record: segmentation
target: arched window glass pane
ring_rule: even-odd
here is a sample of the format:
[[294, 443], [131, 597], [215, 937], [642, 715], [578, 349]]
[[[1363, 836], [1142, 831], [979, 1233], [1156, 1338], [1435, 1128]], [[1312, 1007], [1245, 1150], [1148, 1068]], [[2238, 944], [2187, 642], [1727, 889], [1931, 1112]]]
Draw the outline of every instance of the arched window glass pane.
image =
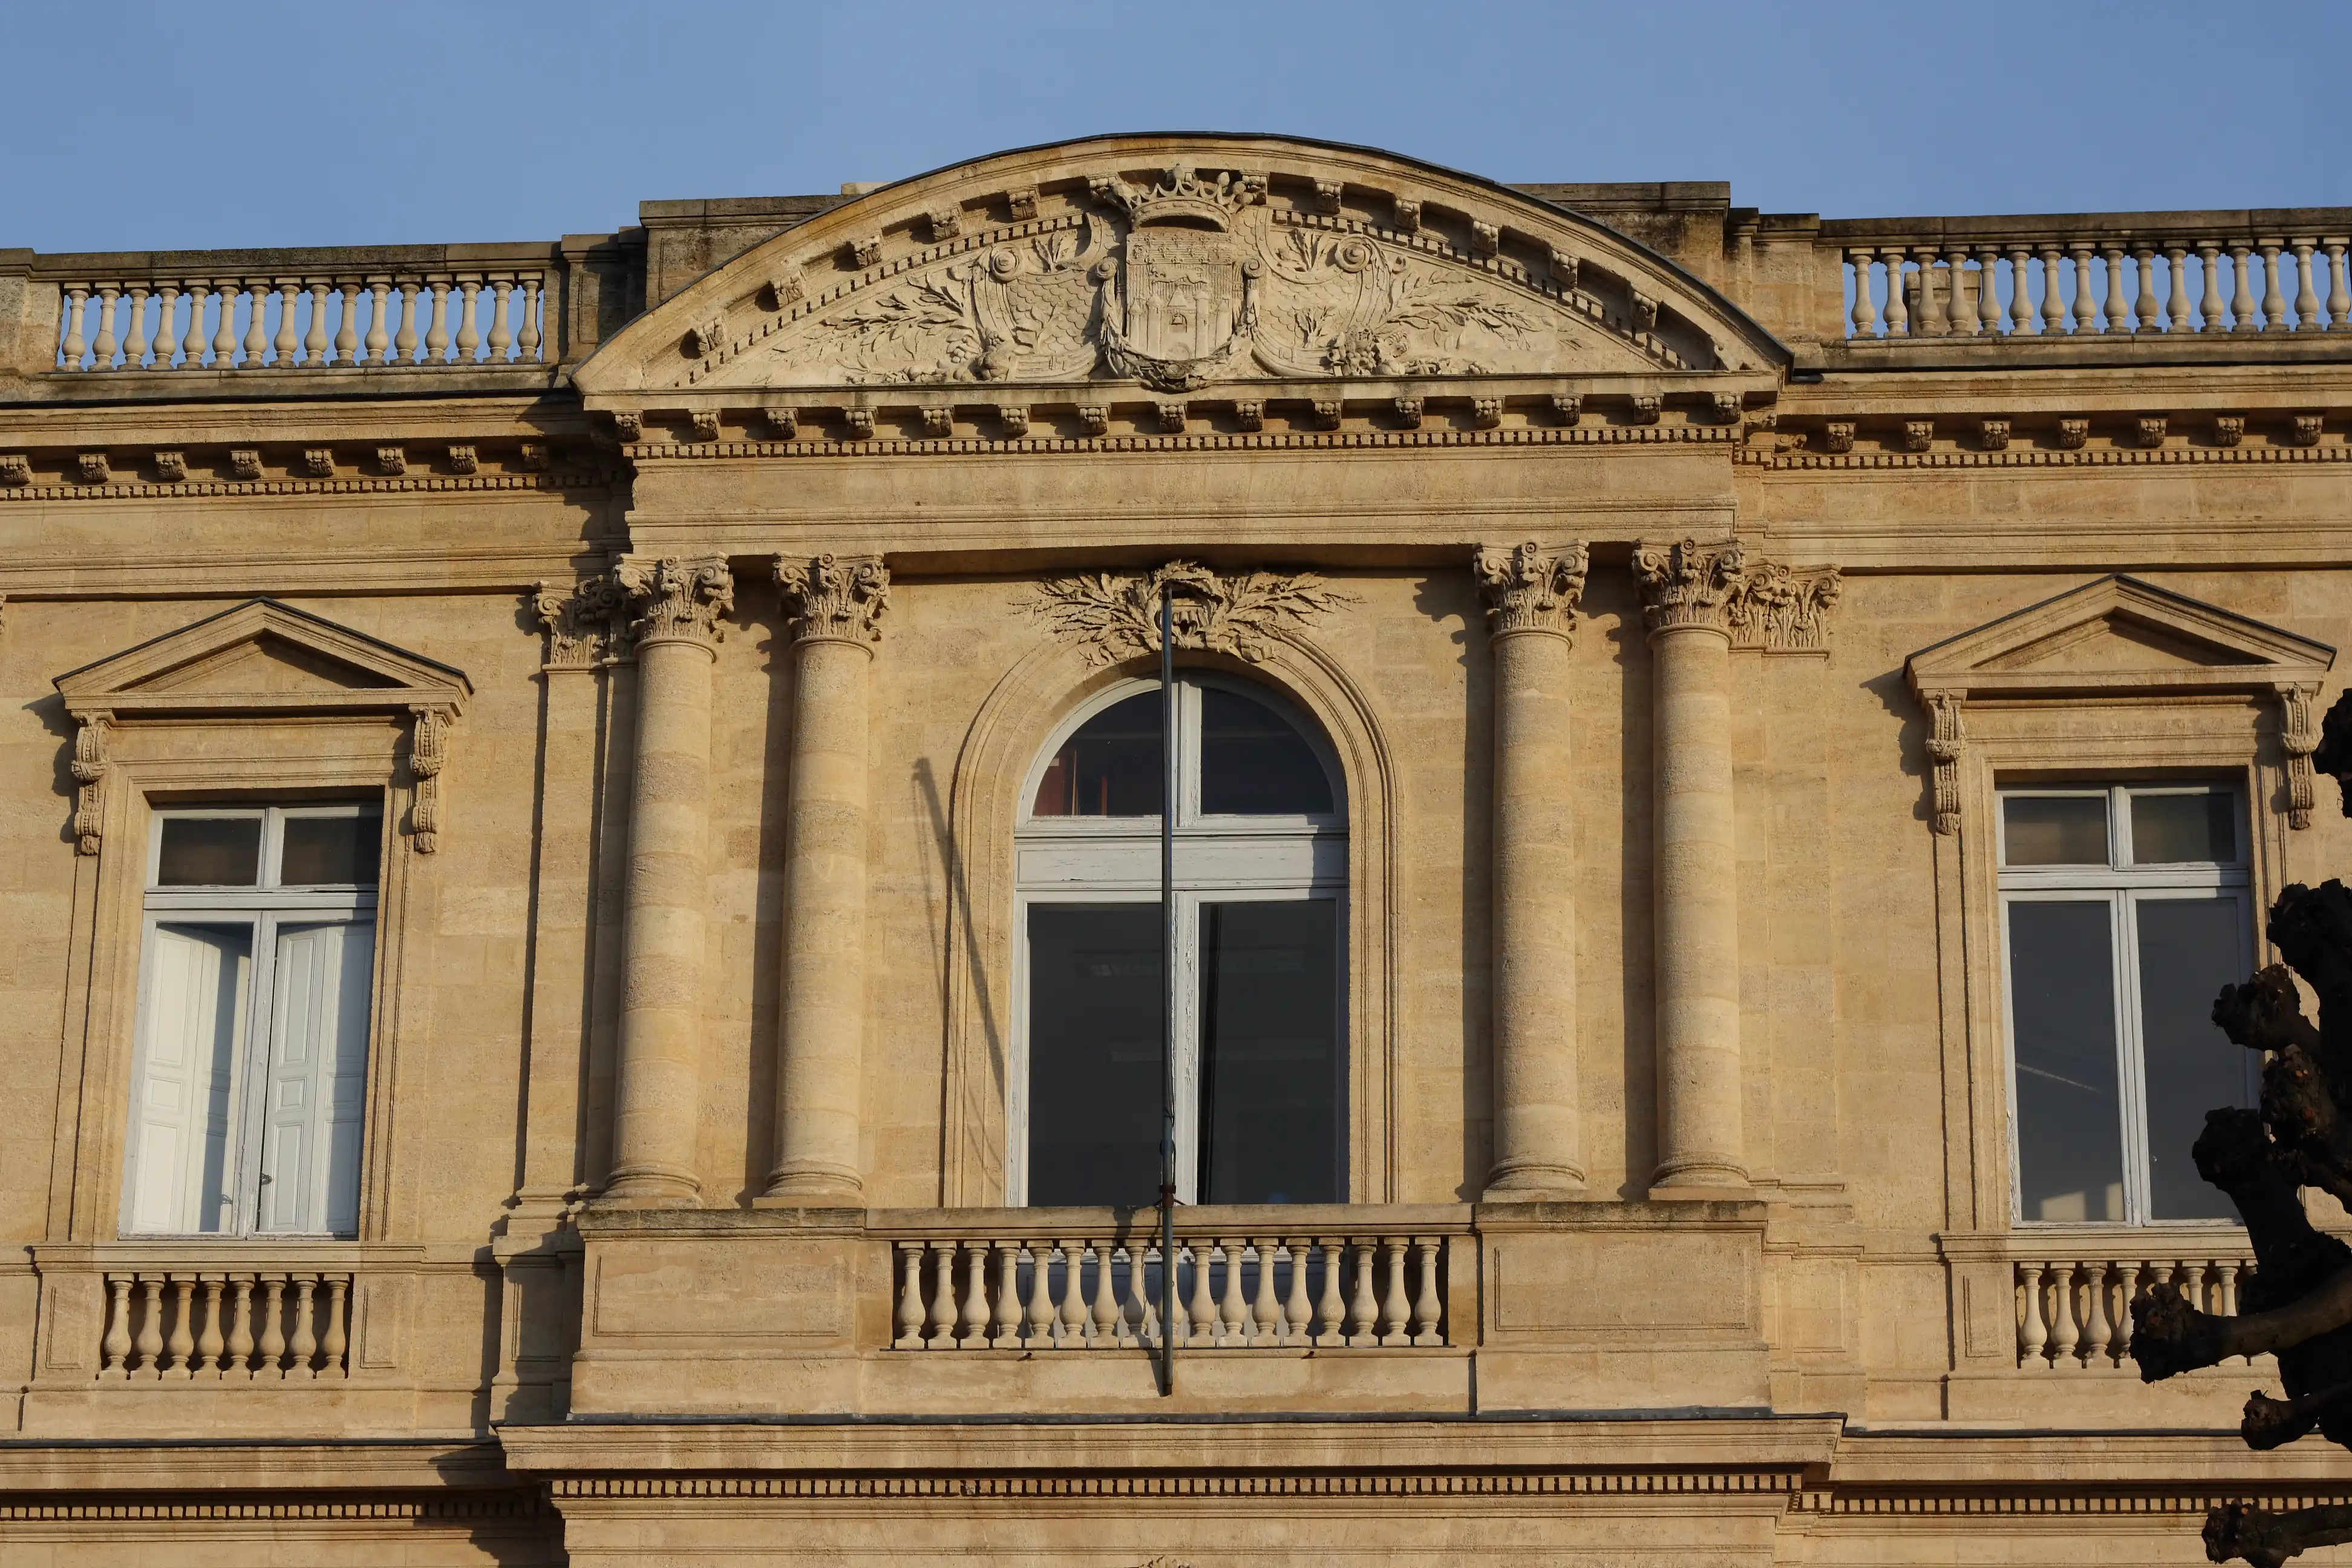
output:
[[1202, 690], [1201, 811], [1212, 815], [1286, 815], [1328, 814], [1334, 810], [1329, 781], [1309, 744], [1281, 715], [1263, 703], [1227, 690], [1207, 687]]
[[1161, 806], [1162, 771], [1160, 697], [1150, 691], [1119, 701], [1088, 721], [1061, 748], [1045, 771], [1031, 809], [1034, 816], [1146, 816], [1159, 814]]
[[1031, 966], [1029, 1044], [1030, 1070], [1028, 1202], [1034, 1205], [1146, 1205], [1157, 1194], [1160, 1176], [1161, 911], [1156, 903], [1032, 905], [1028, 912]]

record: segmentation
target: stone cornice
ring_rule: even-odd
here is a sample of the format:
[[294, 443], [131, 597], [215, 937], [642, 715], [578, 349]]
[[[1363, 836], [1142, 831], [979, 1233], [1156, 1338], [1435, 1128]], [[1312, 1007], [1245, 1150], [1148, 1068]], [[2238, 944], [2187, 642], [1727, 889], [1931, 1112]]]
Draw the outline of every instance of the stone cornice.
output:
[[982, 437], [824, 438], [630, 443], [620, 448], [632, 462], [701, 459], [952, 455], [1219, 451], [1502, 447], [1700, 446], [1733, 450], [1738, 431], [1734, 426], [1667, 425], [1580, 427], [1519, 426], [1489, 429], [1433, 430], [1372, 428], [1358, 429], [1042, 437], [999, 440]]

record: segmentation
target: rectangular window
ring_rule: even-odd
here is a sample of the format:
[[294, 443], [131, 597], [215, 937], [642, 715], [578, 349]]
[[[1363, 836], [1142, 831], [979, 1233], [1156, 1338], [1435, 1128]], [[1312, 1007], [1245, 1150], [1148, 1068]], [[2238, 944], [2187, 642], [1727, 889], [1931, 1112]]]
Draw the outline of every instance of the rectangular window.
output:
[[355, 1235], [383, 816], [372, 804], [175, 809], [156, 814], [150, 854], [142, 973], [121, 1226], [127, 1235]]
[[2251, 889], [2241, 801], [2233, 789], [2200, 784], [2010, 789], [2000, 794], [2000, 875], [2011, 1066], [2015, 1182], [2019, 1218], [2027, 1222], [2125, 1223], [2235, 1218], [2228, 1198], [2199, 1177], [2189, 1153], [2210, 1109], [2254, 1104], [2258, 1063], [2210, 1022], [2220, 988], [2243, 979], [2252, 966]]

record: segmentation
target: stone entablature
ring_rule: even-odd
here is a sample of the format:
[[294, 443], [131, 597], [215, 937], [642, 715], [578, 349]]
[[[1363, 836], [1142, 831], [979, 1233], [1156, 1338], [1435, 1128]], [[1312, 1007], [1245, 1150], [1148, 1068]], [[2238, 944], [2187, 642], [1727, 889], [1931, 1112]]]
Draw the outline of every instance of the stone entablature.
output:
[[[2323, 1456], [2213, 1441], [2262, 1368], [2143, 1389], [2121, 1357], [2118, 1302], [2159, 1278], [2231, 1310], [2248, 1254], [2231, 1226], [2018, 1224], [1995, 826], [2002, 787], [2088, 777], [2224, 784], [2247, 822], [2246, 900], [2352, 864], [2310, 757], [2352, 611], [2334, 567], [2352, 547], [2352, 365], [2339, 211], [1848, 223], [1745, 212], [1719, 186], [1504, 187], [1377, 153], [1275, 139], [1115, 137], [992, 158], [851, 197], [648, 205], [645, 230], [540, 246], [0, 258], [0, 713], [3, 1086], [52, 1142], [0, 1171], [22, 1258], [0, 1263], [0, 1335], [32, 1368], [0, 1479], [0, 1543], [127, 1556], [257, 1531], [301, 1561], [824, 1556], [876, 1540], [945, 1556], [1076, 1551], [1121, 1563], [1536, 1553], [1634, 1562], [1885, 1562], [1996, 1549], [2021, 1559], [2177, 1552], [2217, 1497], [2334, 1498]], [[1336, 907], [1339, 1203], [1187, 1205], [1177, 1223], [1178, 1320], [1160, 1323], [1149, 1208], [1004, 1206], [1028, 1115], [1029, 910], [1126, 820], [1033, 818], [1053, 749], [1157, 671], [1160, 592], [1172, 587], [1177, 668], [1203, 693], [1263, 691], [1331, 775], [1331, 810], [1287, 839], [1216, 827], [1192, 910], [1241, 896]], [[153, 931], [229, 917], [149, 887], [159, 812], [289, 801], [385, 805], [354, 1235], [122, 1235], [126, 1128]], [[1149, 1352], [1173, 1332], [1179, 1379], [1160, 1394]]]

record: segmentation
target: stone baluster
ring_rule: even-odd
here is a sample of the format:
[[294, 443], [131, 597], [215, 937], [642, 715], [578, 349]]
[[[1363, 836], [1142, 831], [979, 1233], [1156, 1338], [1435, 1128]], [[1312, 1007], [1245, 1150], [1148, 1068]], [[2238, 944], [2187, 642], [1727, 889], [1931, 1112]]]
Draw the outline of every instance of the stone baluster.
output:
[[328, 1293], [319, 1349], [322, 1377], [340, 1378], [348, 1375], [347, 1349], [348, 1342], [345, 1318], [349, 1283], [345, 1276], [331, 1276], [325, 1282]]
[[2009, 309], [2010, 331], [2012, 336], [2039, 335], [2042, 328], [2031, 287], [2032, 249], [2022, 244], [2009, 247], [2011, 291]]
[[1580, 542], [1549, 549], [1532, 542], [1478, 550], [1474, 565], [1487, 607], [1494, 672], [1492, 985], [1494, 1159], [1486, 1191], [1490, 1201], [1571, 1197], [1583, 1191], [1576, 978], [1576, 861], [1570, 742], [1570, 655], [1575, 617], [1587, 574], [1588, 551]]
[[1120, 1317], [1114, 1289], [1114, 1249], [1108, 1243], [1097, 1243], [1089, 1247], [1094, 1259], [1095, 1276], [1090, 1293], [1090, 1324], [1087, 1337], [1090, 1343], [1101, 1345], [1118, 1342], [1117, 1331]]
[[2246, 242], [2232, 240], [2228, 247], [2235, 276], [2235, 288], [2231, 303], [2233, 331], [2251, 332], [2260, 331], [2253, 286], [2253, 272], [2256, 263], [2252, 248]]
[[2116, 1262], [2116, 1300], [2118, 1309], [2115, 1315], [2115, 1332], [2110, 1347], [2111, 1359], [2117, 1364], [2124, 1364], [2128, 1355], [2133, 1326], [2131, 1304], [2138, 1294], [2141, 1266], [2136, 1259]]
[[988, 1288], [989, 1243], [959, 1244], [957, 1250], [964, 1261], [965, 1283], [957, 1337], [964, 1348], [977, 1348], [991, 1342], [991, 1305]]
[[217, 1379], [222, 1373], [222, 1356], [225, 1346], [222, 1320], [224, 1279], [218, 1277], [201, 1278], [203, 1326], [196, 1339], [194, 1374]]
[[394, 359], [396, 363], [416, 363], [420, 362], [419, 342], [416, 328], [416, 309], [418, 286], [415, 281], [403, 280], [397, 284], [401, 297], [398, 322], [393, 341]]
[[927, 1349], [942, 1350], [954, 1348], [958, 1312], [954, 1284], [957, 1247], [952, 1241], [934, 1240], [928, 1244], [930, 1292], [924, 1330], [924, 1342]]
[[273, 1274], [262, 1281], [261, 1331], [258, 1347], [259, 1359], [255, 1369], [257, 1376], [276, 1380], [284, 1377], [284, 1360], [287, 1349], [283, 1311], [284, 1279]]
[[463, 294], [458, 330], [456, 337], [457, 363], [470, 364], [478, 360], [481, 339], [477, 321], [477, 300], [481, 285], [478, 279], [467, 279], [457, 285]]
[[1187, 1307], [1189, 1342], [1204, 1346], [1217, 1344], [1220, 1335], [1219, 1306], [1212, 1289], [1211, 1242], [1200, 1241], [1190, 1247], [1192, 1277], [1191, 1295]]
[[86, 305], [90, 292], [85, 285], [74, 284], [66, 288], [65, 335], [61, 356], [61, 368], [70, 372], [83, 370], [88, 345], [84, 331]]
[[1314, 1311], [1308, 1294], [1309, 1258], [1313, 1249], [1311, 1242], [1301, 1240], [1290, 1244], [1286, 1247], [1288, 1268], [1287, 1291], [1285, 1298], [1281, 1342], [1286, 1345], [1311, 1344]]
[[512, 338], [509, 317], [509, 300], [513, 285], [511, 279], [497, 279], [490, 285], [494, 292], [488, 339], [489, 363], [504, 365], [509, 360]]
[[1989, 271], [1979, 279], [1979, 297], [1975, 302], [1963, 299], [1963, 285], [1967, 276], [1968, 247], [1954, 241], [1947, 247], [1946, 262], [1950, 291], [1948, 302], [1948, 331], [1955, 335], [1976, 335], [1979, 332], [1979, 313], [1984, 294], [1994, 280]]
[[[301, 340], [298, 331], [299, 287], [296, 281], [281, 280], [276, 289], [279, 301], [278, 325], [273, 342], [274, 356], [271, 362], [276, 368], [285, 369], [296, 366]], [[257, 288], [255, 291], [257, 321], [261, 303], [268, 297], [267, 291]]]
[[1018, 1344], [1022, 1327], [1023, 1309], [1018, 1282], [1021, 1243], [1017, 1241], [989, 1243], [989, 1250], [993, 1259], [995, 1289], [987, 1342], [992, 1347], [1008, 1348]]
[[1073, 1239], [1060, 1243], [1065, 1264], [1059, 1307], [1059, 1318], [1055, 1342], [1066, 1346], [1078, 1346], [1087, 1342], [1090, 1315], [1084, 1282], [1085, 1243]]
[[2266, 239], [2260, 242], [2258, 247], [2262, 260], [2263, 289], [2262, 306], [2264, 331], [2275, 331], [2285, 330], [2285, 301], [2279, 275], [2279, 257], [2283, 247], [2280, 241]]
[[446, 363], [450, 341], [447, 320], [447, 297], [451, 284], [447, 279], [434, 279], [429, 283], [432, 297], [429, 321], [424, 341], [423, 363], [436, 364]]
[[2018, 1341], [2020, 1366], [2030, 1366], [2037, 1363], [2046, 1363], [2049, 1334], [2042, 1302], [2044, 1265], [2038, 1263], [2019, 1264], [2021, 1285]]
[[1244, 1262], [1244, 1244], [1236, 1238], [1219, 1242], [1222, 1264], [1222, 1277], [1217, 1303], [1217, 1343], [1238, 1346], [1250, 1342], [1249, 1310], [1243, 1288]]
[[2067, 248], [2072, 260], [2074, 289], [2071, 302], [2072, 323], [2070, 330], [2076, 334], [2097, 334], [2102, 331], [2093, 264], [2095, 247], [2092, 241], [2083, 240], [2070, 243]]
[[1276, 1243], [1271, 1238], [1260, 1238], [1253, 1244], [1255, 1260], [1255, 1282], [1251, 1302], [1250, 1333], [1253, 1343], [1277, 1344], [1284, 1341], [1286, 1328], [1281, 1302], [1276, 1290]]
[[540, 361], [542, 337], [539, 321], [541, 289], [539, 278], [534, 275], [524, 280], [520, 327], [517, 335], [518, 358], [535, 363]]
[[123, 370], [142, 369], [148, 354], [151, 339], [145, 306], [151, 292], [146, 283], [134, 282], [127, 286], [127, 298], [124, 310], [124, 330], [122, 344]]
[[252, 1374], [252, 1359], [255, 1347], [252, 1318], [256, 1283], [254, 1276], [236, 1276], [230, 1279], [231, 1312], [226, 1340], [225, 1373], [231, 1370], [248, 1380]]
[[191, 1376], [190, 1362], [194, 1344], [193, 1331], [193, 1300], [194, 1281], [184, 1276], [173, 1276], [168, 1280], [171, 1296], [169, 1310], [171, 1325], [165, 1345], [166, 1356], [160, 1373], [166, 1380], [186, 1380]]
[[1173, 1316], [1166, 1330], [1174, 1344], [1181, 1346], [1189, 1342], [1192, 1318], [1188, 1297], [1182, 1282], [1181, 1261], [1186, 1248], [1180, 1242], [1163, 1262], [1163, 1268], [1170, 1272], [1172, 1281], [1167, 1291]]
[[1998, 246], [1987, 244], [1978, 246], [1979, 279], [1978, 313], [1979, 335], [1996, 336], [2000, 335], [2003, 315], [1999, 297], [1998, 270], [2001, 252]]
[[324, 279], [315, 279], [308, 285], [309, 312], [299, 361], [306, 368], [320, 368], [327, 364], [330, 341], [326, 327], [330, 288]]
[[1377, 1344], [1378, 1309], [1373, 1282], [1377, 1260], [1377, 1245], [1366, 1240], [1351, 1240], [1347, 1247], [1350, 1256], [1350, 1292], [1346, 1322], [1346, 1343], [1356, 1347]]
[[1026, 1337], [1030, 1349], [1043, 1349], [1052, 1344], [1055, 1316], [1051, 1292], [1052, 1243], [1035, 1240], [1028, 1245], [1032, 1272], [1026, 1314]]
[[314, 1297], [317, 1281], [306, 1274], [293, 1279], [295, 1300], [292, 1312], [293, 1331], [289, 1342], [288, 1377], [307, 1382], [315, 1376], [314, 1360], [318, 1347]]
[[331, 364], [347, 369], [358, 363], [361, 342], [358, 328], [361, 301], [366, 291], [357, 280], [346, 280], [336, 285], [340, 304], [337, 318], [337, 329]]
[[776, 1109], [776, 1155], [763, 1200], [782, 1203], [854, 1200], [861, 1194], [861, 1050], [866, 1024], [868, 683], [888, 594], [888, 574], [881, 557], [824, 555], [775, 560], [774, 568], [789, 617], [793, 663], [791, 745], [786, 782], [782, 997]]
[[[1439, 1284], [1439, 1272], [1444, 1244], [1441, 1237], [1417, 1238], [1413, 1243], [1417, 1288], [1412, 1308], [1411, 1342], [1415, 1345], [1431, 1346], [1443, 1343], [1441, 1326], [1443, 1308]], [[1992, 276], [1989, 268], [1985, 277]]]
[[1347, 1304], [1343, 1297], [1342, 1276], [1346, 1242], [1341, 1238], [1325, 1238], [1318, 1244], [1322, 1279], [1316, 1307], [1313, 1342], [1323, 1347], [1345, 1342]]
[[159, 309], [152, 339], [152, 357], [147, 368], [156, 371], [165, 371], [172, 368], [178, 348], [178, 333], [176, 317], [180, 290], [176, 285], [168, 282], [158, 286]]
[[2200, 265], [2201, 281], [2200, 310], [2201, 331], [2213, 332], [2226, 330], [2225, 315], [2227, 310], [2223, 278], [2226, 267], [2218, 240], [2200, 241], [2197, 247]]
[[1882, 247], [1881, 253], [1885, 268], [1885, 336], [1899, 337], [1909, 335], [1909, 315], [1905, 292], [1906, 249], [1899, 245]]
[[2131, 303], [2125, 267], [2126, 247], [2111, 242], [2102, 248], [2105, 276], [2105, 310], [2108, 331], [2126, 334], [2137, 331], [2139, 323]]
[[372, 300], [369, 330], [364, 341], [368, 354], [367, 363], [380, 366], [389, 363], [394, 345], [388, 322], [390, 284], [388, 279], [377, 279], [370, 281], [367, 286]]
[[2297, 284], [2294, 305], [2296, 320], [2295, 330], [2300, 331], [2323, 331], [2326, 324], [2320, 316], [2320, 303], [2315, 279], [2315, 239], [2294, 239], [2292, 244]]
[[117, 285], [110, 282], [100, 284], [99, 331], [92, 345], [91, 368], [100, 371], [112, 370], [120, 341], [118, 312], [121, 291]]
[[1133, 1242], [1126, 1249], [1129, 1264], [1121, 1304], [1121, 1344], [1157, 1346], [1157, 1331], [1156, 1293], [1150, 1288], [1147, 1274], [1155, 1249]]
[[136, 1280], [140, 1300], [140, 1319], [134, 1344], [135, 1357], [132, 1366], [134, 1370], [151, 1376], [161, 1375], [163, 1347], [163, 1280], [156, 1276], [139, 1276]]
[[120, 1379], [127, 1377], [131, 1343], [130, 1325], [131, 1280], [124, 1277], [110, 1277], [106, 1279], [106, 1320], [101, 1340], [100, 1378]]
[[1957, 304], [1956, 286], [1947, 278], [1939, 290], [1938, 258], [1940, 249], [1932, 244], [1915, 247], [1919, 270], [1918, 327], [1926, 336], [1946, 336], [1953, 330], [1952, 319]]
[[267, 306], [273, 291], [265, 281], [255, 281], [247, 286], [242, 286], [236, 298], [249, 298], [250, 305], [239, 368], [257, 369], [266, 366], [270, 339], [266, 330]]
[[1853, 279], [1853, 303], [1851, 313], [1853, 326], [1852, 336], [1858, 339], [1877, 336], [1879, 316], [1873, 296], [1872, 269], [1874, 253], [1868, 247], [1856, 247], [1849, 255]]
[[712, 668], [723, 616], [733, 606], [733, 581], [723, 560], [630, 557], [620, 560], [615, 572], [637, 615], [637, 718], [628, 835], [620, 1031], [614, 1110], [614, 1162], [606, 1196], [628, 1202], [691, 1205], [701, 1193], [696, 1167], [706, 918]]
[[2193, 331], [2187, 279], [2187, 249], [2176, 242], [2165, 249], [2168, 288], [2166, 331], [2176, 333]]
[[181, 345], [182, 354], [179, 369], [194, 370], [202, 366], [205, 358], [207, 337], [205, 324], [208, 288], [205, 280], [193, 280], [187, 290], [191, 307], [186, 331]]
[[2069, 1361], [2079, 1362], [2082, 1334], [2075, 1305], [2074, 1279], [2075, 1265], [2071, 1261], [2046, 1264], [2053, 1276], [2051, 1304], [2051, 1351], [2053, 1366], [2063, 1369]]
[[1391, 1237], [1381, 1242], [1385, 1263], [1385, 1286], [1380, 1301], [1379, 1342], [1384, 1345], [1402, 1345], [1410, 1342], [1410, 1300], [1405, 1288], [1406, 1244], [1403, 1238]]
[[1651, 1183], [1651, 1197], [1707, 1199], [1745, 1194], [1748, 1184], [1743, 1157], [1738, 910], [1728, 665], [1731, 601], [1747, 584], [1747, 557], [1738, 541], [1706, 544], [1688, 540], [1669, 546], [1638, 545], [1633, 556], [1649, 631], [1654, 685], [1654, 917], [1658, 1163]]
[[2330, 287], [2326, 306], [2330, 331], [2341, 331], [2352, 326], [2352, 278], [2347, 278], [2347, 240], [2328, 237], [2322, 243], [2326, 256]]
[[2109, 1345], [2114, 1334], [2108, 1304], [2107, 1263], [2093, 1259], [2080, 1265], [2085, 1278], [2085, 1311], [2078, 1356], [2086, 1366], [2095, 1367], [2108, 1364]]
[[2132, 252], [2137, 288], [2133, 323], [2135, 331], [2153, 331], [2161, 330], [2160, 307], [2156, 289], [2156, 252], [2152, 247], [2142, 243]]
[[2040, 247], [2042, 284], [2042, 311], [2044, 335], [2055, 335], [2065, 331], [2066, 310], [2063, 279], [2063, 250], [2058, 245], [2046, 243]]
[[903, 1243], [898, 1246], [898, 1286], [895, 1318], [898, 1332], [893, 1342], [897, 1349], [920, 1349], [926, 1313], [920, 1278], [923, 1249], [919, 1244]]

